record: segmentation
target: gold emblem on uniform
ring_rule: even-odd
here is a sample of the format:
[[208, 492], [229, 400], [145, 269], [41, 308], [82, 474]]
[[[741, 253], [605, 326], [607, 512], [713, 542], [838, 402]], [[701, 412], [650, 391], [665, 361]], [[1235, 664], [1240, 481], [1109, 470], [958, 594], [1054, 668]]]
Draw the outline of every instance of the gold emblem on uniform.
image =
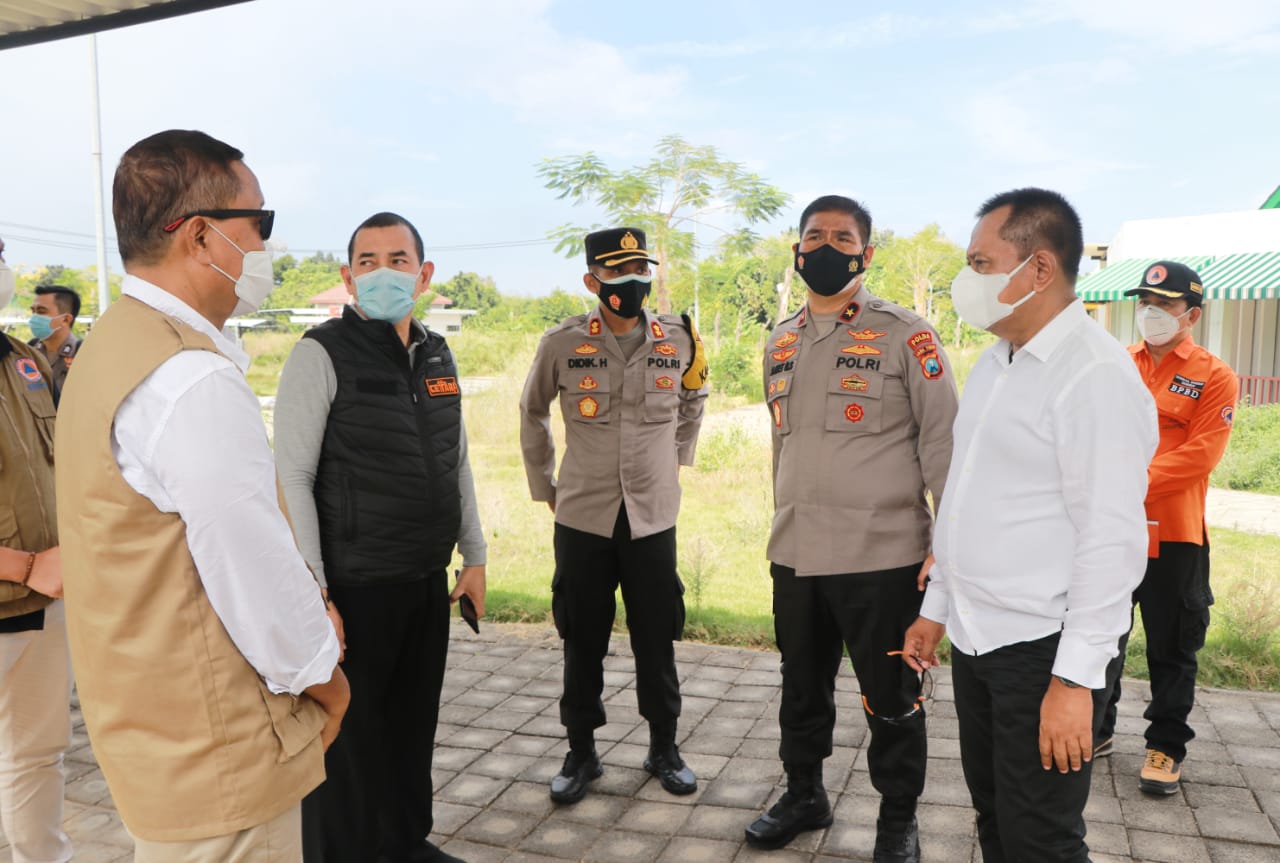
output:
[[878, 339], [883, 337], [888, 333], [880, 331], [874, 331], [868, 327], [861, 331], [847, 330], [848, 334], [856, 340], [863, 341], [868, 341]]
[[599, 352], [599, 348], [588, 343], [584, 343], [574, 349], [574, 353], [581, 355], [585, 355], [594, 354]]
[[629, 231], [624, 234], [620, 241], [620, 248], [624, 251], [634, 251], [639, 247], [639, 243], [632, 233]]
[[782, 424], [782, 407], [780, 401], [774, 401], [771, 406], [775, 426], [780, 428]]
[[863, 407], [855, 403], [851, 403], [845, 409], [844, 414], [849, 421], [855, 423], [861, 421], [864, 415]]
[[840, 352], [844, 354], [851, 354], [861, 356], [883, 354], [880, 349], [871, 345], [859, 344], [854, 344], [841, 348]]
[[674, 379], [669, 376], [660, 376], [655, 381], [655, 385], [661, 389], [673, 389], [675, 384]]
[[654, 338], [660, 340], [665, 338], [665, 333], [657, 320], [651, 322], [651, 332]]
[[788, 379], [782, 378], [771, 382], [770, 383], [767, 390], [767, 396], [772, 396], [776, 393], [782, 393], [786, 388]]
[[579, 384], [579, 389], [588, 391], [597, 389], [599, 385], [597, 381], [590, 375], [588, 375], [583, 377]]
[[793, 348], [786, 348], [788, 349], [776, 350], [771, 353], [771, 358], [777, 362], [784, 362], [788, 360], [797, 353], [797, 349]]
[[855, 392], [866, 392], [869, 386], [868, 381], [860, 376], [855, 374], [841, 379], [841, 386], [843, 390]]
[[602, 330], [601, 321], [598, 319], [592, 319], [589, 324], [589, 334], [595, 336], [601, 334]]
[[774, 345], [775, 348], [785, 348], [793, 344], [798, 340], [798, 336], [793, 332], [788, 332], [779, 338]]
[[664, 342], [654, 345], [654, 352], [666, 356], [675, 356], [678, 352], [678, 348], [673, 344]]
[[584, 417], [593, 418], [597, 415], [599, 408], [599, 403], [590, 395], [579, 400], [578, 405], [579, 414]]

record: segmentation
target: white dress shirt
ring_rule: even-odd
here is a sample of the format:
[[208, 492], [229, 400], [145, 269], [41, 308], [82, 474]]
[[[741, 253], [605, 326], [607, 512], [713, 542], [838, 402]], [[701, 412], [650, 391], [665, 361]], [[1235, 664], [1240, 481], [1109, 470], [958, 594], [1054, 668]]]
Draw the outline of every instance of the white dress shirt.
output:
[[131, 274], [124, 279], [123, 293], [187, 324], [212, 339], [222, 356], [206, 351], [181, 351], [158, 367], [120, 404], [113, 426], [112, 449], [125, 481], [163, 512], [179, 514], [185, 523], [188, 546], [210, 603], [237, 648], [275, 693], [296, 693], [330, 679], [340, 654], [336, 634], [326, 615], [318, 587], [300, 555], [278, 502], [274, 462], [258, 402], [243, 376], [250, 358], [198, 312], [171, 294]]
[[1107, 661], [1117, 653], [1117, 638], [1129, 627], [1131, 593], [1141, 581], [1146, 567], [1147, 531], [1144, 504], [1148, 464], [1159, 440], [1154, 404], [1125, 349], [1089, 317], [1077, 299], [1010, 358], [1010, 344], [1002, 339], [982, 354], [967, 381], [954, 427], [955, 448], [935, 531], [935, 562], [921, 615], [944, 624], [955, 649], [976, 655], [1061, 632], [1053, 673], [1090, 688], [1103, 688]]

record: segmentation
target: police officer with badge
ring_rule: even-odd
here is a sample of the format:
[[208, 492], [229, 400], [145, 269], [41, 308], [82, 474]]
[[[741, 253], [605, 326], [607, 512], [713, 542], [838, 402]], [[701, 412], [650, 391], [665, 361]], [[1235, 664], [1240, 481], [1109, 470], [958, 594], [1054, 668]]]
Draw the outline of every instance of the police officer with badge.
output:
[[[1139, 777], [1139, 790], [1155, 796], [1176, 794], [1187, 744], [1195, 735], [1187, 721], [1193, 705], [1198, 651], [1204, 644], [1213, 597], [1209, 582], [1210, 562], [1205, 507], [1209, 476], [1228, 446], [1238, 389], [1236, 373], [1223, 361], [1195, 342], [1191, 331], [1202, 315], [1203, 286], [1199, 274], [1184, 264], [1160, 260], [1147, 267], [1140, 285], [1124, 294], [1137, 297], [1136, 325], [1143, 339], [1128, 348], [1155, 402], [1159, 421], [1159, 445], [1149, 465], [1145, 505], [1151, 539], [1145, 576], [1132, 598], [1141, 607], [1152, 696], [1143, 716], [1147, 721], [1145, 762]], [[1120, 692], [1119, 678], [1128, 637], [1126, 632], [1107, 678], [1114, 681], [1094, 755], [1110, 755]]]
[[33, 337], [29, 344], [42, 352], [53, 371], [55, 392], [60, 393], [81, 341], [72, 330], [81, 308], [81, 299], [76, 291], [68, 287], [57, 285], [43, 285], [36, 288], [29, 324]]
[[831, 752], [835, 719], [834, 682], [846, 645], [858, 678], [871, 739], [867, 754], [871, 782], [881, 796], [874, 859], [878, 863], [903, 863], [920, 859], [915, 805], [924, 785], [926, 738], [919, 680], [894, 654], [921, 605], [917, 579], [931, 546], [932, 517], [926, 491], [938, 506], [949, 466], [958, 391], [935, 331], [919, 315], [868, 293], [862, 282], [872, 255], [870, 213], [853, 199], [832, 195], [816, 199], [802, 213], [794, 266], [809, 288], [806, 306], [774, 329], [764, 350], [764, 383], [772, 428], [775, 512], [769, 543], [776, 636], [782, 659], [781, 755], [788, 785], [779, 801], [746, 829], [746, 841], [759, 848], [779, 848], [801, 832], [831, 825], [832, 813], [822, 780], [822, 762]]
[[[687, 316], [654, 315], [645, 308], [651, 279], [645, 232], [634, 228], [618, 228], [587, 234], [585, 287], [601, 301], [589, 314], [574, 316], [547, 331], [541, 340], [521, 398], [521, 443], [532, 499], [547, 502], [555, 516], [554, 545], [556, 565], [552, 588], [554, 620], [564, 643], [564, 688], [559, 711], [571, 746], [560, 773], [551, 780], [550, 797], [557, 803], [576, 803], [603, 770], [594, 745], [594, 730], [607, 722], [602, 701], [603, 667], [615, 614], [614, 592], [620, 584], [636, 666], [639, 712], [649, 723], [650, 747], [643, 766], [672, 794], [694, 793], [697, 780], [680, 755], [675, 741], [681, 702], [672, 642], [682, 636], [684, 621], [683, 587], [677, 574], [676, 522], [680, 499], [679, 466], [692, 464], [706, 396], [706, 365], [699, 336]], [[557, 477], [549, 405], [558, 397], [566, 428], [565, 450]]]

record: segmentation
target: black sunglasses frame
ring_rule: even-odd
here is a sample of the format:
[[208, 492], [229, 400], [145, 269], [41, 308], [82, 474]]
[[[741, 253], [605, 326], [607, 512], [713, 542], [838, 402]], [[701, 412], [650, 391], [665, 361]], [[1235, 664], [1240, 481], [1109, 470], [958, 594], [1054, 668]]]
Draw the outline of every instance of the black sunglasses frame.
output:
[[260, 236], [263, 241], [270, 239], [274, 223], [275, 211], [267, 209], [204, 209], [186, 213], [161, 229], [167, 233], [173, 232], [184, 222], [188, 219], [195, 216], [217, 219], [238, 218], [258, 218]]

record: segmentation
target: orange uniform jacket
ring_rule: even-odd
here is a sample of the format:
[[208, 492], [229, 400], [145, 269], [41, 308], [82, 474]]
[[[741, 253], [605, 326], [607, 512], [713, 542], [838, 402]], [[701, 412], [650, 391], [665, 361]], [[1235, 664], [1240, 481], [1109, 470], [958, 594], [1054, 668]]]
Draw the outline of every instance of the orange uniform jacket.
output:
[[1159, 445], [1148, 469], [1147, 518], [1153, 522], [1159, 541], [1204, 544], [1206, 537], [1204, 515], [1209, 476], [1227, 448], [1238, 391], [1238, 379], [1231, 367], [1188, 337], [1167, 354], [1157, 367], [1144, 340], [1129, 347], [1140, 374], [1155, 399], [1159, 422]]

